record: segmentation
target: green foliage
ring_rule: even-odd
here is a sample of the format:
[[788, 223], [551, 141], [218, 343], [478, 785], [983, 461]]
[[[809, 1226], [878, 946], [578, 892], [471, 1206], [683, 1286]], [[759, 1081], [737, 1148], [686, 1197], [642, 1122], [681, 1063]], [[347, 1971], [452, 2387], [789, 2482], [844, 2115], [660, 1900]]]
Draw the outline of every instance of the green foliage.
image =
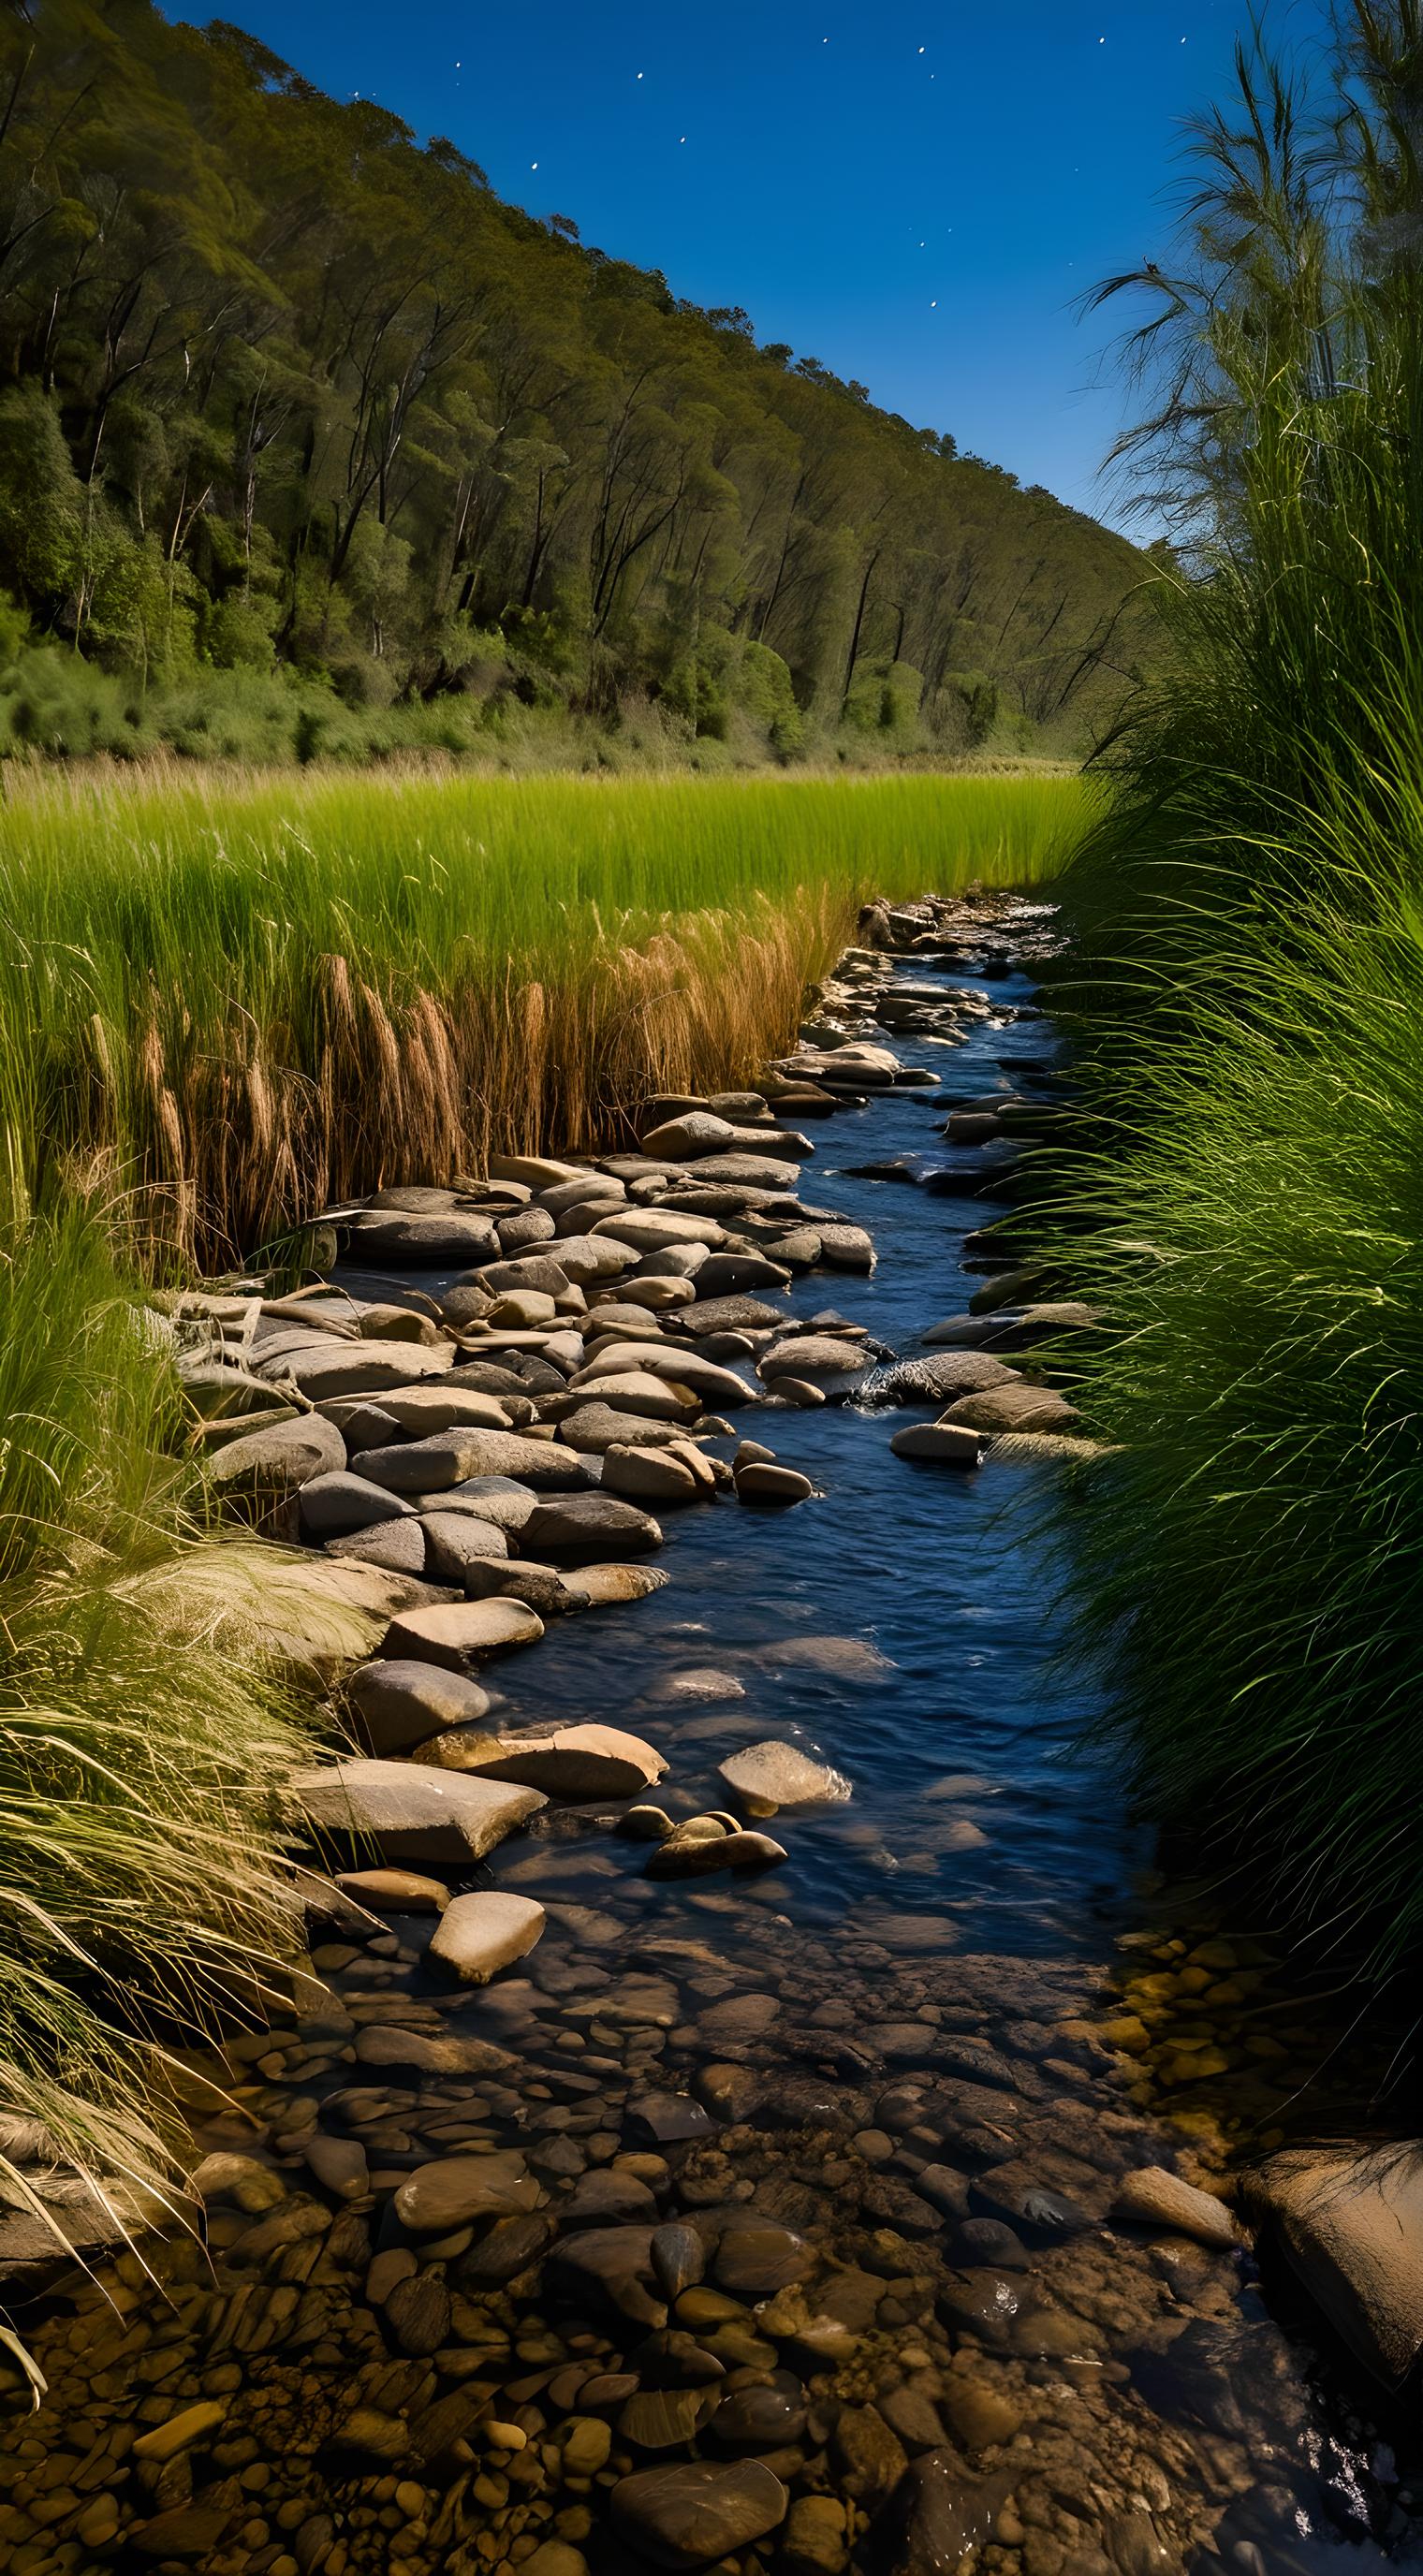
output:
[[1107, 1147], [1073, 1182], [1099, 1229], [1065, 1247], [1085, 1292], [1103, 1296], [1115, 1327], [1089, 1370], [1083, 1403], [1118, 1451], [1094, 1473], [1073, 1521], [1087, 1641], [1113, 1660], [1119, 1729], [1156, 1804], [1224, 1826], [1289, 1906], [1344, 1926], [1367, 1922], [1389, 1962], [1423, 1929], [1423, 1886], [1406, 1827], [1423, 1774], [1415, 1711], [1420, 1665], [1411, 1571], [1423, 1528], [1423, 1465], [1414, 1406], [1423, 1233], [1423, 941], [1420, 936], [1423, 619], [1423, 298], [1416, 249], [1423, 217], [1414, 104], [1423, 30], [1414, 0], [1357, 0], [1313, 89], [1246, 51], [1238, 105], [1203, 120], [1193, 223], [1145, 350], [1157, 392], [1140, 450], [1175, 513], [1182, 550], [1164, 564], [1175, 664], [1140, 707], [1114, 761], [1117, 791], [1066, 894], [1088, 962], [1078, 984], [1084, 1093]]
[[[453, 705], [462, 746], [472, 695], [498, 728], [533, 707], [616, 728], [660, 698], [669, 740], [724, 742], [735, 759], [801, 750], [812, 706], [832, 733], [858, 673], [901, 663], [924, 675], [923, 748], [956, 749], [962, 735], [948, 673], [980, 663], [1011, 706], [1075, 742], [1115, 714], [1132, 641], [1149, 651], [1138, 555], [1120, 538], [889, 413], [815, 362], [757, 348], [745, 314], [676, 302], [663, 280], [581, 245], [568, 218], [545, 226], [495, 198], [479, 170], [441, 140], [426, 148], [372, 102], [327, 99], [231, 27], [170, 24], [148, 0], [51, 0], [0, 29], [6, 120], [0, 167], [7, 323], [0, 402], [0, 574], [40, 634], [136, 679], [152, 702], [147, 730], [176, 743], [168, 700], [197, 664], [260, 674], [281, 663], [359, 716]], [[346, 747], [349, 731], [313, 704], [283, 748]], [[901, 743], [898, 700], [867, 736]]]

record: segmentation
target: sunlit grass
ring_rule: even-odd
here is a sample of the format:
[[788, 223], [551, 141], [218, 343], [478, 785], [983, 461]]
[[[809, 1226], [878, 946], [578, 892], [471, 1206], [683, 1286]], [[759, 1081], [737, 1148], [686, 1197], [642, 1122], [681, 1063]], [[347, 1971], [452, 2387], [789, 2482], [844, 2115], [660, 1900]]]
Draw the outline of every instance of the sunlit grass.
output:
[[625, 1104], [647, 1090], [728, 1087], [793, 1038], [805, 984], [826, 970], [868, 896], [1047, 878], [1066, 860], [1098, 798], [1075, 778], [488, 780], [286, 776], [246, 783], [218, 772], [195, 780], [50, 779], [22, 783], [0, 813], [0, 1023], [30, 1068], [25, 1145], [138, 1194], [139, 1228], [205, 1262], [235, 1258], [337, 1194], [474, 1167], [490, 1147], [593, 1144], [614, 1135]]

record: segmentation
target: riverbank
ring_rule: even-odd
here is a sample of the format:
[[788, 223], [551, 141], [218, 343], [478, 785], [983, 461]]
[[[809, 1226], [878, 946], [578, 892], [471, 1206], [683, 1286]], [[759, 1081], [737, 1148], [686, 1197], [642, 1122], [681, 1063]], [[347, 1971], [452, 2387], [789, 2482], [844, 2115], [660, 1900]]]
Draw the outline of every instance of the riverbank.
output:
[[[158, 2259], [167, 2308], [127, 2256], [92, 2286], [51, 2290], [30, 2334], [52, 2391], [16, 2456], [7, 2539], [25, 2576], [114, 2558], [237, 2569], [530, 2569], [539, 2576], [649, 2564], [787, 2571], [952, 2566], [972, 2542], [1002, 2576], [1239, 2558], [1323, 2518], [1363, 2536], [1379, 2479], [1406, 2522], [1406, 2485], [1365, 2430], [1343, 2444], [1262, 2308], [1220, 2185], [1226, 2143], [1190, 2090], [1169, 2127], [1140, 2097], [1113, 1939], [1137, 1929], [1146, 1845], [1125, 1826], [1109, 1776], [1060, 1756], [1086, 1710], [1047, 1692], [1050, 1574], [999, 1507], [1076, 1426], [1021, 1348], [1035, 1333], [982, 1236], [1012, 1145], [964, 1126], [1059, 1097], [1050, 1035], [1015, 968], [1052, 930], [1007, 902], [890, 926], [929, 945], [909, 966], [853, 955], [794, 1066], [801, 1145], [785, 1102], [723, 1101], [734, 1136], [665, 1129], [708, 1112], [664, 1099], [642, 1150], [570, 1172], [492, 1173], [483, 1205], [382, 1206], [359, 1220], [342, 1290], [386, 1305], [379, 1331], [296, 1333], [300, 1310], [267, 1315], [224, 1366], [301, 1400], [251, 1448], [222, 1443], [230, 1487], [329, 1548], [332, 1510], [372, 1517], [333, 1541], [365, 1598], [387, 1670], [344, 1696], [366, 1739], [346, 1796], [422, 1799], [409, 1843], [390, 1804], [339, 1894], [308, 1889], [312, 1969], [290, 2012], [235, 2043], [229, 2105], [200, 2134], [207, 2251], [175, 2239]], [[1204, 1925], [1169, 1975], [1229, 1982]], [[340, 1426], [345, 1466], [295, 1473], [297, 1447]], [[420, 1420], [451, 1386], [449, 1328], [462, 1416], [445, 1433]], [[310, 1819], [337, 1824], [330, 1771], [298, 1792]], [[422, 1229], [445, 1227], [442, 1265], [407, 1266]], [[460, 1548], [461, 1598], [419, 1592]], [[708, 1507], [680, 1486], [697, 1456], [721, 1489]], [[239, 1302], [200, 1320], [239, 1341]], [[211, 1352], [187, 1368], [215, 1396]]]

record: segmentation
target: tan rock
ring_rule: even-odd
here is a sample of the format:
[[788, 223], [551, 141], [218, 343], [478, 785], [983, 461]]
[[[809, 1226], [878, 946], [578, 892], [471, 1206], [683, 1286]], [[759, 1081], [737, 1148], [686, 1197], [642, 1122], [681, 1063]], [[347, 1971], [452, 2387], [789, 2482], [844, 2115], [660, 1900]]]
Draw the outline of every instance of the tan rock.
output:
[[335, 1884], [357, 1903], [375, 1912], [442, 1913], [450, 1901], [450, 1891], [441, 1881], [418, 1873], [393, 1868], [362, 1870], [340, 1873]]
[[455, 2155], [418, 2166], [395, 2191], [394, 2206], [399, 2221], [413, 2235], [443, 2235], [474, 2220], [529, 2212], [537, 2206], [541, 2194], [520, 2152], [511, 2149], [475, 2155]]
[[547, 1802], [539, 1793], [521, 1785], [442, 1773], [402, 1762], [354, 1760], [296, 1775], [283, 1796], [287, 1812], [315, 1833], [375, 1843], [387, 1859], [462, 1863], [482, 1856]]
[[1275, 2234], [1304, 2285], [1355, 2355], [1387, 2385], [1400, 2385], [1423, 2347], [1423, 2151], [1411, 2143], [1376, 2147], [1292, 2151], [1272, 2157], [1245, 2185], [1249, 2209]]
[[525, 1604], [516, 1600], [492, 1599], [441, 1604], [405, 1614], [391, 1622], [385, 1642], [390, 1657], [423, 1660], [457, 1672], [488, 1655], [535, 1643], [544, 1634], [543, 1621]]
[[540, 1939], [547, 1923], [543, 1906], [534, 1900], [507, 1892], [479, 1891], [454, 1897], [445, 1909], [429, 1946], [429, 1955], [454, 1971], [464, 1983], [485, 1984], [501, 1968], [527, 1954]]
[[693, 1469], [679, 1457], [642, 1446], [613, 1443], [603, 1453], [602, 1488], [629, 1498], [662, 1504], [692, 1501], [703, 1487]]
[[1153, 2166], [1133, 2170], [1123, 2178], [1114, 2205], [1114, 2215], [1142, 2226], [1168, 2229], [1214, 2247], [1230, 2250], [1238, 2241], [1238, 2232], [1229, 2209], [1218, 2199], [1165, 2168]]

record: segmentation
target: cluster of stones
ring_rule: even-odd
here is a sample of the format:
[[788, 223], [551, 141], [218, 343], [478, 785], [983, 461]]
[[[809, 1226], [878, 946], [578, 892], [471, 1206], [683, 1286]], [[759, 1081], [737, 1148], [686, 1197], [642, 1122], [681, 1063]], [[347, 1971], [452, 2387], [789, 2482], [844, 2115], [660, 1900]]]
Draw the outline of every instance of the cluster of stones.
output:
[[[155, 2249], [162, 2300], [132, 2254], [58, 2304], [36, 2347], [51, 2393], [0, 2472], [0, 2551], [16, 2576], [123, 2565], [255, 2576], [581, 2576], [654, 2568], [781, 2576], [950, 2569], [975, 2544], [995, 2576], [1184, 2565], [1223, 2513], [1264, 2512], [1304, 2416], [1278, 2361], [1269, 2368], [1238, 2314], [1232, 2220], [1217, 2199], [1152, 2161], [1157, 2135], [1114, 2095], [1101, 1978], [1059, 1966], [945, 1953], [942, 1920], [910, 1917], [899, 1949], [778, 1934], [774, 1989], [756, 1962], [652, 1917], [615, 1951], [610, 1921], [566, 1905], [517, 1973], [472, 1993], [430, 1975], [440, 1890], [404, 1886], [398, 1935], [331, 1909], [292, 2017], [234, 2046], [232, 2094], [195, 2176], [207, 2233]], [[1185, 2369], [1191, 2419], [1168, 2397]]]
[[[386, 1193], [341, 1217], [365, 1268], [461, 1272], [438, 1296], [209, 1299], [186, 1372], [228, 1501], [277, 1537], [306, 1540], [312, 1585], [341, 1612], [324, 1657], [358, 1750], [293, 1784], [293, 1816], [349, 1865], [303, 1879], [311, 1965], [269, 2024], [231, 2041], [225, 2106], [214, 2119], [210, 2062], [192, 2059], [200, 2228], [62, 2285], [29, 2337], [50, 2391], [0, 2467], [0, 2558], [14, 2576], [78, 2576], [113, 2563], [232, 2576], [615, 2576], [646, 2567], [732, 2576], [949, 2576], [971, 2552], [991, 2576], [1156, 2576], [1288, 2523], [1292, 2467], [1317, 2437], [1275, 2336], [1240, 2311], [1233, 2218], [1129, 2095], [1140, 2053], [1100, 1975], [953, 1952], [945, 1918], [902, 1912], [813, 1935], [766, 1907], [751, 1944], [734, 1940], [739, 1894], [785, 1856], [759, 1824], [846, 1797], [851, 1786], [795, 1744], [768, 1738], [719, 1764], [721, 1806], [685, 1813], [658, 1748], [609, 1722], [500, 1724], [490, 1665], [559, 1620], [648, 1595], [663, 1510], [727, 1500], [766, 1511], [808, 1500], [810, 1482], [726, 1420], [754, 1407], [757, 1426], [830, 1401], [948, 1408], [923, 1456], [962, 1465], [1062, 1430], [1061, 1401], [999, 1357], [1067, 1327], [997, 1263], [977, 1312], [926, 1335], [931, 1355], [902, 1362], [832, 1311], [795, 1325], [770, 1299], [808, 1268], [869, 1269], [869, 1236], [797, 1195], [808, 1121], [912, 1081], [874, 1027], [950, 1043], [988, 1002], [894, 979], [893, 957], [932, 950], [990, 977], [1047, 932], [1042, 914], [1011, 902], [873, 909], [796, 1053], [748, 1094], [647, 1104], [637, 1152], [586, 1162], [498, 1159], [476, 1186]], [[560, 1893], [559, 1835], [579, 1854], [600, 1829], [607, 1906]], [[953, 1110], [949, 1146], [993, 1158], [998, 1132], [953, 1130], [1008, 1108]], [[673, 1677], [668, 1705], [740, 1687], [698, 1670]], [[655, 1911], [665, 1880], [683, 1878], [689, 1918]], [[477, 1865], [520, 1829], [494, 1888]]]

